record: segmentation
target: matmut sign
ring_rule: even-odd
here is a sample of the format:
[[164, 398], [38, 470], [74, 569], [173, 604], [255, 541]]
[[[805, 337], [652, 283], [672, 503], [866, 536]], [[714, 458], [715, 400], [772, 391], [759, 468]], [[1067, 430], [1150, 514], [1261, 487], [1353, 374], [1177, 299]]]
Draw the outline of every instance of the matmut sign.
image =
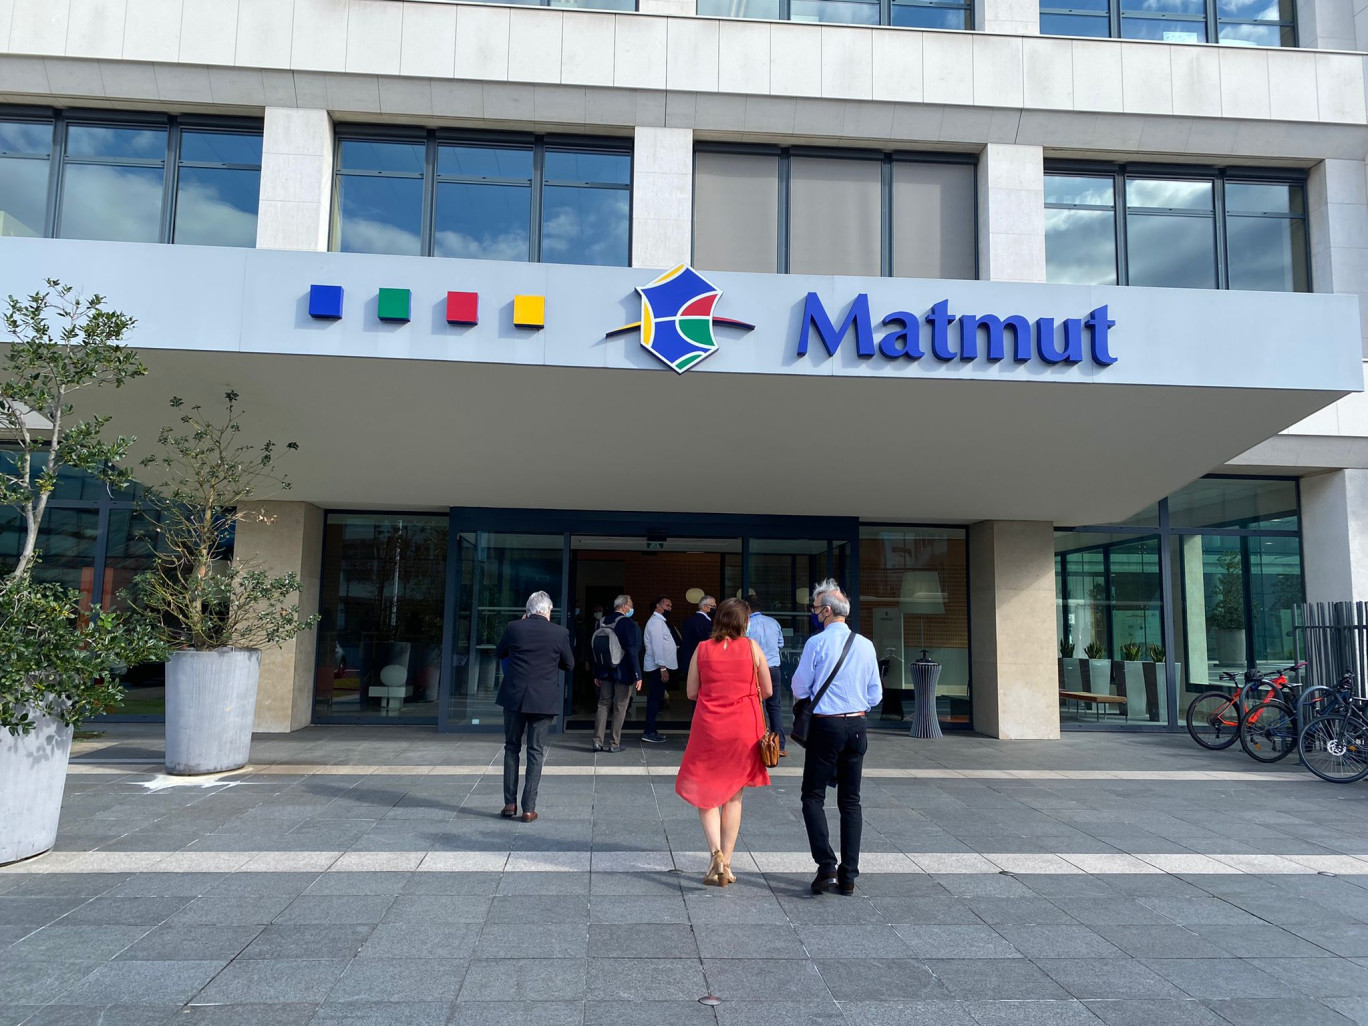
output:
[[814, 334], [828, 355], [834, 357], [848, 335], [853, 334], [857, 356], [864, 359], [918, 360], [928, 356], [942, 362], [974, 360], [1028, 362], [1037, 359], [1050, 364], [1091, 362], [1104, 367], [1118, 362], [1110, 352], [1111, 330], [1117, 323], [1108, 319], [1108, 308], [1104, 305], [1092, 310], [1087, 317], [1062, 319], [1039, 317], [1033, 323], [1023, 315], [961, 314], [950, 311], [948, 299], [935, 302], [923, 316], [904, 311], [889, 312], [878, 322], [882, 332], [878, 339], [867, 293], [857, 294], [838, 324], [830, 315], [816, 292], [807, 293], [795, 355], [806, 357]]

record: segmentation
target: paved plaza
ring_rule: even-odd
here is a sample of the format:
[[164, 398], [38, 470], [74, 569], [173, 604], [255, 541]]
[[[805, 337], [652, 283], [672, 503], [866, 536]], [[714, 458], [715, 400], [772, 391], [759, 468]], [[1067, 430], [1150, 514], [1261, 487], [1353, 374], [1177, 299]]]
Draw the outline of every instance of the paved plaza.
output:
[[770, 788], [747, 792], [735, 885], [720, 891], [699, 883], [706, 860], [696, 814], [672, 792], [682, 738], [595, 757], [583, 735], [556, 740], [533, 825], [501, 820], [501, 749], [495, 737], [441, 736], [421, 728], [319, 728], [257, 738], [249, 770], [206, 780], [169, 779], [158, 772], [159, 726], [109, 727], [100, 739], [77, 744], [56, 851], [0, 872], [0, 1026], [385, 1024], [632, 1024], [987, 1026], [1078, 1024], [1368, 1024], [1368, 785], [1329, 786], [1293, 764], [1262, 768], [1235, 751], [1204, 753], [1183, 736], [1071, 734], [1059, 742], [1002, 742], [964, 735], [933, 742], [876, 733], [866, 765], [864, 868], [854, 897], [808, 894], [812, 871], [798, 805], [802, 752], [783, 762]]

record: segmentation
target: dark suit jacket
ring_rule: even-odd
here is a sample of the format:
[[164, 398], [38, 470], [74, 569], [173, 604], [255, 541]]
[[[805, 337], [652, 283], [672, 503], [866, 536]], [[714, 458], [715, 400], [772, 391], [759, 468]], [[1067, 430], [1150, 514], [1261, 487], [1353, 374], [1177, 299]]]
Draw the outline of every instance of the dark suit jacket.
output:
[[574, 661], [568, 629], [537, 615], [509, 622], [495, 652], [495, 659], [508, 659], [508, 667], [496, 698], [497, 704], [505, 708], [529, 714], [559, 715], [563, 709], [561, 670], [573, 670]]
[[681, 673], [687, 674], [688, 669], [694, 653], [699, 644], [711, 637], [713, 626], [712, 621], [707, 615], [700, 611], [696, 611], [686, 622], [682, 632], [683, 642], [681, 647], [679, 668]]

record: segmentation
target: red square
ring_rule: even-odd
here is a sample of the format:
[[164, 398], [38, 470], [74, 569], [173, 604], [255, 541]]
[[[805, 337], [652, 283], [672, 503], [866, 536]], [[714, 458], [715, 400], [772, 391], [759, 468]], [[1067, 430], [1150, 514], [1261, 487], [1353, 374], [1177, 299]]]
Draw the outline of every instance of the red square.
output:
[[478, 293], [470, 292], [447, 292], [446, 319], [449, 324], [468, 324], [472, 325], [478, 323]]

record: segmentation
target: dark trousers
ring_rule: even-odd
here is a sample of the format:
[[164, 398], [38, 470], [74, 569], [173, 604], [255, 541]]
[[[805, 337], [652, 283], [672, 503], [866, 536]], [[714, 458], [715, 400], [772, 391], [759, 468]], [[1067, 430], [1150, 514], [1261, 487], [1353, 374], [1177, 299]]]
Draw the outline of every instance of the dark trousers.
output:
[[783, 727], [783, 719], [781, 699], [781, 671], [779, 666], [770, 666], [769, 670], [773, 689], [771, 696], [764, 701], [764, 705], [769, 727], [778, 737], [781, 751], [786, 748], [786, 737]]
[[647, 696], [645, 712], [645, 734], [655, 733], [658, 714], [662, 706], [666, 687], [666, 683], [663, 679], [661, 669], [646, 671], [644, 678], [644, 686], [647, 691]]
[[525, 714], [516, 710], [504, 709], [505, 743], [503, 784], [505, 805], [514, 805], [517, 799], [520, 751], [525, 737], [527, 748], [527, 767], [522, 800], [522, 811], [535, 811], [544, 757], [546, 737], [556, 716], [549, 714]]
[[[826, 717], [814, 716], [811, 721], [801, 789], [803, 814], [812, 856], [821, 871], [835, 874], [841, 882], [853, 881], [857, 876], [862, 829], [861, 784], [863, 758], [867, 750], [867, 722], [865, 717]], [[824, 809], [826, 789], [834, 771], [837, 779], [837, 804], [840, 814], [841, 856], [839, 866], [830, 843], [828, 825]]]

